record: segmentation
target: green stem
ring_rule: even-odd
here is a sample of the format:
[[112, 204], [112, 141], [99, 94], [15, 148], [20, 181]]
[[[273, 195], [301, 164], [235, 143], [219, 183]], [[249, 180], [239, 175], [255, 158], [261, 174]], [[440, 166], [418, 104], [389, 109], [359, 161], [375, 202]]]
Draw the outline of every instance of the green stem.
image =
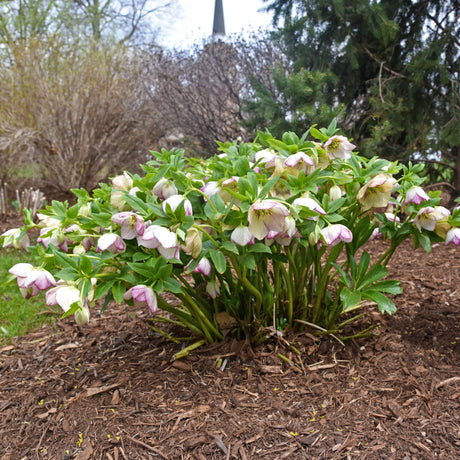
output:
[[288, 302], [288, 307], [287, 318], [289, 326], [293, 325], [292, 324], [293, 314], [293, 295], [292, 282], [289, 278], [288, 272], [287, 272], [285, 267], [281, 267], [281, 271], [285, 280], [286, 286], [287, 286]]
[[254, 295], [256, 301], [255, 304], [254, 311], [257, 318], [260, 312], [260, 308], [262, 304], [262, 295], [259, 290], [254, 287], [249, 281], [246, 276], [246, 269], [242, 273], [239, 267], [238, 261], [236, 259], [235, 255], [231, 254], [230, 253], [229, 257], [232, 263], [232, 265], [238, 277], [249, 292]]

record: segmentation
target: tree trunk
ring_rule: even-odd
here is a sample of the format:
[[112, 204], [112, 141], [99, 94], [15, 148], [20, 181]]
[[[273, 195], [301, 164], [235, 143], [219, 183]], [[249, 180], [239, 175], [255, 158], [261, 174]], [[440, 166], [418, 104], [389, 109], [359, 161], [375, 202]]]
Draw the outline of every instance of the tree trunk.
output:
[[457, 148], [457, 152], [455, 164], [454, 179], [454, 184], [456, 191], [457, 198], [459, 195], [460, 197], [460, 145], [458, 145]]

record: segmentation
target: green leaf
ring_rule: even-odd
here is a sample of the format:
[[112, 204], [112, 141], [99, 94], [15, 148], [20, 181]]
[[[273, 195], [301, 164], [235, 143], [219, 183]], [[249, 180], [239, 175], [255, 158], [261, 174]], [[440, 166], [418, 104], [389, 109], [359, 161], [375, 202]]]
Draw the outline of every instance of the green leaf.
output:
[[57, 272], [55, 276], [60, 279], [67, 281], [75, 281], [79, 276], [79, 272], [73, 268], [69, 267], [66, 268], [61, 270]]
[[346, 285], [349, 290], [351, 289], [351, 282], [349, 277], [347, 273], [337, 264], [333, 262], [331, 262], [331, 266], [332, 264], [337, 270], [340, 274], [340, 280]]
[[134, 263], [128, 262], [127, 264], [134, 272], [143, 276], [147, 278], [147, 279], [151, 279], [152, 275], [152, 269], [147, 266], [146, 264], [138, 263]]
[[393, 280], [383, 280], [372, 284], [371, 289], [374, 290], [387, 293], [394, 295], [402, 294], [403, 290], [399, 281]]
[[357, 280], [356, 278], [355, 284], [359, 286], [363, 280], [365, 276], [369, 266], [370, 262], [370, 256], [368, 252], [366, 251], [365, 250], [361, 256], [358, 267]]
[[171, 278], [167, 278], [169, 279], [164, 280], [164, 289], [165, 289], [170, 292], [175, 293], [181, 293], [182, 291], [182, 285], [176, 280]]
[[79, 300], [75, 302], [74, 302], [66, 312], [65, 311], [61, 317], [61, 318], [65, 318], [65, 317], [69, 316], [77, 311], [80, 307], [80, 300]]
[[382, 313], [386, 313], [391, 314], [395, 313], [397, 309], [394, 303], [383, 294], [381, 292], [372, 290], [368, 290], [362, 293], [362, 298], [376, 302], [379, 309]]
[[79, 263], [79, 267], [82, 273], [89, 275], [91, 274], [93, 270], [93, 266], [91, 260], [91, 259], [84, 255], [80, 255], [78, 259]]
[[123, 296], [126, 291], [126, 289], [124, 283], [120, 281], [116, 281], [112, 287], [112, 291], [113, 297], [118, 304], [122, 303], [124, 299]]
[[264, 199], [268, 193], [273, 187], [277, 183], [281, 176], [279, 175], [277, 175], [270, 179], [262, 188], [259, 194], [259, 198], [262, 199]]
[[95, 294], [93, 299], [97, 300], [105, 295], [112, 287], [114, 283], [114, 281], [104, 281], [96, 286]]
[[225, 272], [226, 268], [226, 259], [224, 255], [220, 251], [213, 249], [209, 251], [209, 252], [211, 259], [218, 273], [222, 274]]
[[265, 243], [260, 243], [255, 243], [255, 244], [251, 246], [250, 244], [248, 247], [248, 252], [263, 253], [271, 254], [272, 252], [271, 248], [264, 244]]
[[375, 265], [369, 270], [365, 276], [363, 281], [356, 287], [360, 290], [366, 289], [366, 288], [382, 278], [388, 275], [388, 270], [384, 266], [380, 265]]
[[251, 270], [255, 270], [256, 269], [256, 265], [255, 258], [253, 254], [246, 254], [244, 255], [243, 255], [239, 258], [240, 262], [241, 265]]
[[358, 291], [351, 291], [348, 287], [344, 287], [340, 293], [340, 298], [342, 302], [343, 308], [342, 310], [344, 313], [356, 309], [356, 306], [360, 304], [361, 300], [361, 293]]
[[59, 267], [59, 265], [64, 268], [69, 268], [69, 267], [73, 268], [77, 271], [77, 264], [76, 260], [63, 253], [57, 248], [50, 244], [49, 248], [52, 252], [55, 258], [57, 266], [58, 265]]
[[224, 241], [221, 246], [221, 250], [222, 249], [235, 254], [239, 254], [239, 251], [236, 245], [236, 244], [231, 241]]

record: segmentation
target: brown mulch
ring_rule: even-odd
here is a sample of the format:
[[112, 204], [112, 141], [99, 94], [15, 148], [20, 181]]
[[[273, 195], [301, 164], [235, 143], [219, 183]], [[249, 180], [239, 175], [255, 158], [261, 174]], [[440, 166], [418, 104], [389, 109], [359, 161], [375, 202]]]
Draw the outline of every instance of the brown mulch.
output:
[[[390, 275], [403, 281], [404, 294], [396, 298], [398, 312], [393, 316], [382, 316], [372, 308], [360, 326], [379, 322], [373, 338], [350, 342], [344, 348], [335, 338], [317, 338], [308, 331], [288, 334], [282, 339], [272, 338], [252, 353], [240, 343], [231, 341], [198, 349], [193, 355], [179, 361], [171, 360], [181, 345], [171, 343], [151, 330], [146, 312], [123, 306], [110, 306], [102, 316], [94, 313], [88, 326], [78, 328], [71, 317], [58, 321], [55, 331], [49, 326], [0, 347], [0, 458], [5, 459], [196, 459], [435, 459], [455, 459], [460, 451], [460, 380], [459, 363], [460, 341], [460, 248], [438, 244], [428, 256], [421, 249], [414, 253], [409, 243], [404, 245], [391, 262]], [[373, 241], [370, 250], [379, 251], [384, 243]], [[280, 354], [295, 362], [291, 366], [280, 358]], [[289, 344], [293, 344], [300, 354], [296, 354]]]

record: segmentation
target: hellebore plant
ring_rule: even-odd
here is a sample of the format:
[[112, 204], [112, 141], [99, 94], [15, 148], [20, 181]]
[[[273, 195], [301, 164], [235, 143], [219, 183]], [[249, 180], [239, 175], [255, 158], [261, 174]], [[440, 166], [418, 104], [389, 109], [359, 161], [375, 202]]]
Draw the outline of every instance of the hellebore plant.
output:
[[[293, 133], [287, 133], [279, 140], [260, 132], [254, 144], [218, 143], [221, 153], [208, 160], [185, 158], [181, 150], [153, 152], [153, 159], [143, 166], [144, 176], [126, 173], [114, 178], [111, 185], [103, 184], [90, 195], [85, 189], [73, 190], [79, 201], [73, 206], [55, 201], [39, 214], [39, 222], [35, 225], [27, 211], [25, 228], [7, 232], [2, 236], [4, 246], [21, 247], [27, 239], [27, 233], [33, 226], [41, 229], [37, 244], [27, 249], [36, 253], [44, 263], [38, 269], [26, 264], [15, 265], [10, 272], [26, 298], [47, 289], [47, 303], [61, 305], [65, 315], [74, 313], [79, 324], [89, 320], [90, 309], [99, 299], [112, 300], [147, 307], [157, 321], [167, 321], [187, 327], [201, 343], [220, 340], [230, 327], [236, 335], [242, 331], [255, 342], [267, 335], [285, 327], [304, 327], [309, 324], [318, 330], [344, 336], [344, 327], [366, 313], [357, 311], [374, 302], [382, 313], [393, 313], [397, 307], [389, 297], [401, 293], [400, 282], [386, 279], [388, 272], [386, 266], [397, 247], [408, 238], [412, 238], [416, 249], [420, 246], [430, 252], [432, 242], [437, 241], [460, 245], [460, 208], [449, 211], [439, 205], [440, 192], [425, 192], [421, 187], [421, 165], [402, 165], [379, 158], [365, 159], [355, 152], [356, 146], [338, 132], [334, 121], [327, 129], [310, 128], [300, 139]], [[366, 243], [376, 237], [386, 239], [386, 251], [374, 261], [365, 249]], [[172, 293], [178, 300], [170, 303], [161, 295], [166, 292]], [[365, 335], [368, 331], [361, 331], [353, 336]]]

